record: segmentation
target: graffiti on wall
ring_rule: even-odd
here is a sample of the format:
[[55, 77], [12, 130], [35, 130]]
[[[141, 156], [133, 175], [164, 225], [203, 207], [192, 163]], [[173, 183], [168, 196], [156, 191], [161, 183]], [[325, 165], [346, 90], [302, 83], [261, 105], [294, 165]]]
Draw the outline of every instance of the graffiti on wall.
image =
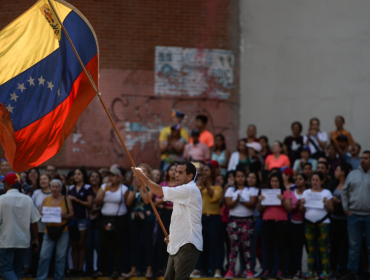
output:
[[204, 95], [210, 98], [220, 98], [227, 99], [230, 95], [235, 79], [234, 73], [235, 59], [233, 52], [225, 50], [211, 49], [212, 50], [204, 49], [157, 46], [155, 50], [155, 95], [168, 95], [177, 96], [181, 95], [196, 96]]

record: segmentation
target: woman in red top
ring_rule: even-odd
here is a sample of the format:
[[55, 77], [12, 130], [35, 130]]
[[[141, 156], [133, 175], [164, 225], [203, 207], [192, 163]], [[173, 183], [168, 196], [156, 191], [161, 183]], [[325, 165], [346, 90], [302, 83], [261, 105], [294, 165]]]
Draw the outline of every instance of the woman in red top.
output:
[[282, 201], [280, 205], [263, 206], [262, 201], [266, 198], [262, 195], [259, 196], [258, 209], [263, 215], [263, 230], [266, 252], [266, 268], [261, 278], [264, 279], [270, 279], [273, 266], [275, 251], [275, 245], [276, 245], [278, 256], [278, 271], [275, 279], [284, 279], [285, 275], [284, 270], [285, 270], [286, 250], [288, 240], [288, 214], [291, 210], [291, 206], [292, 204], [290, 192], [285, 188], [281, 174], [276, 172], [272, 174], [268, 180], [268, 189], [280, 189], [282, 193], [276, 196]]
[[[160, 197], [156, 197], [155, 205], [160, 211], [160, 217], [167, 232], [169, 232], [169, 228], [173, 209], [173, 203], [169, 201], [165, 201]], [[167, 247], [165, 242], [163, 242], [165, 237], [163, 232], [158, 225], [157, 235], [158, 253], [158, 275], [160, 276], [164, 275], [163, 270], [164, 272], [164, 267], [167, 262]], [[176, 187], [175, 174], [176, 176], [176, 168], [177, 164], [173, 163], [168, 167], [166, 172], [165, 181], [159, 184], [163, 187]]]
[[266, 157], [265, 164], [265, 169], [270, 170], [274, 168], [290, 167], [290, 162], [288, 157], [284, 154], [282, 154], [283, 149], [283, 145], [280, 141], [275, 141], [273, 144], [272, 148], [273, 154], [270, 155]]

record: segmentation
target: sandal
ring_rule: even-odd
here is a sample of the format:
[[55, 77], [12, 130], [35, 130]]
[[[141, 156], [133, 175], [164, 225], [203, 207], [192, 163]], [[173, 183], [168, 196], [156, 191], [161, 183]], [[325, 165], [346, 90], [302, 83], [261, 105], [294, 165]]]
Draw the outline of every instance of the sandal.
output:
[[133, 271], [130, 272], [124, 276], [125, 279], [129, 278], [136, 277], [138, 276], [137, 272], [131, 272]]

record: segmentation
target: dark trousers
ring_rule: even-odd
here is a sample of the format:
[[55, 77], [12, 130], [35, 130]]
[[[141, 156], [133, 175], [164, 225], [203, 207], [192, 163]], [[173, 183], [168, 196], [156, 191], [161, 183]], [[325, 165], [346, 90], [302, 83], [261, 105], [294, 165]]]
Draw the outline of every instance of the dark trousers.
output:
[[[100, 227], [97, 226], [97, 219], [91, 221], [91, 227], [89, 230], [86, 245], [86, 270], [89, 274], [90, 273], [94, 271], [94, 249], [97, 253], [98, 257], [98, 264], [99, 264], [100, 243], [99, 239], [100, 231]], [[98, 271], [100, 270], [98, 265]]]
[[[202, 232], [204, 243], [204, 247], [209, 247], [208, 255], [206, 251], [200, 253], [200, 256], [197, 265], [197, 269], [200, 269], [205, 259], [207, 264], [205, 269], [210, 268], [213, 270], [217, 269], [222, 270], [224, 258], [222, 247], [223, 246], [222, 241], [222, 236], [221, 232], [222, 228], [221, 217], [220, 215], [202, 215]], [[212, 263], [208, 263], [209, 259]], [[205, 244], [206, 242], [209, 244]]]
[[[115, 217], [115, 225], [116, 229], [111, 231], [106, 231], [102, 225], [100, 235], [100, 270], [104, 275], [107, 271], [107, 262], [109, 258], [110, 251], [113, 251], [113, 271], [120, 272], [121, 270], [121, 263], [123, 252], [122, 254], [123, 248], [123, 242], [125, 235], [128, 223], [128, 215], [127, 214]], [[103, 223], [104, 221], [104, 215], [103, 217]]]
[[[159, 224], [158, 227], [157, 234], [158, 254], [158, 266], [159, 270], [164, 270], [166, 262], [168, 258], [167, 247], [166, 243], [164, 241], [165, 236]], [[163, 208], [160, 213], [160, 217], [167, 232], [168, 234], [169, 232], [169, 228], [171, 220], [172, 213], [173, 209], [169, 209]]]
[[164, 280], [189, 280], [192, 272], [195, 266], [200, 253], [200, 252], [193, 244], [189, 243], [184, 245], [183, 245], [175, 255], [170, 255], [168, 261], [167, 268]]
[[338, 271], [341, 274], [345, 274], [347, 269], [348, 255], [349, 246], [348, 239], [347, 224], [347, 220], [341, 220], [332, 218], [330, 225], [330, 241], [331, 245], [330, 250], [330, 269]]
[[0, 248], [0, 277], [5, 280], [12, 280], [19, 279], [23, 268], [24, 262], [25, 257], [28, 249], [20, 248]]
[[288, 233], [288, 222], [286, 221], [265, 220], [263, 223], [263, 228], [264, 238], [266, 250], [266, 270], [272, 271], [273, 270], [275, 246], [276, 245], [278, 256], [278, 270], [283, 272], [285, 268], [286, 256], [286, 252]]
[[136, 218], [135, 220], [130, 220], [131, 247], [132, 261], [132, 266], [138, 267], [139, 263], [139, 252], [138, 247], [140, 240], [141, 233], [143, 233], [144, 240], [145, 254], [146, 266], [153, 266], [153, 234], [155, 222], [154, 220], [149, 220]]
[[290, 269], [293, 274], [299, 270], [302, 270], [302, 259], [303, 249], [305, 238], [305, 230], [304, 223], [298, 224], [294, 223], [290, 221], [289, 224], [289, 251], [290, 263], [293, 265], [290, 265]]

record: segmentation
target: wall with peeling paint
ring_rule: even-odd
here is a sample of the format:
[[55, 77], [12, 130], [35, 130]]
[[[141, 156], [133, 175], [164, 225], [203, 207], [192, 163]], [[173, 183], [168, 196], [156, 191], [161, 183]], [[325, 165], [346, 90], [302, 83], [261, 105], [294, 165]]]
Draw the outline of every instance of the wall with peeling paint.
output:
[[[171, 3], [165, 0], [154, 1], [116, 0], [109, 1], [95, 0], [71, 0], [70, 3], [78, 8], [88, 19], [94, 28], [98, 38], [100, 50], [100, 89], [104, 99], [136, 163], [146, 162], [154, 166], [159, 166], [158, 136], [161, 128], [171, 124], [171, 114], [174, 109], [179, 109], [186, 114], [184, 125], [189, 130], [194, 127], [195, 116], [201, 113], [209, 116], [208, 129], [214, 133], [224, 133], [230, 148], [234, 151], [238, 137], [239, 117], [239, 2], [228, 0], [181, 0]], [[227, 96], [216, 97], [207, 87], [195, 96], [188, 94], [155, 94], [155, 49], [159, 46], [199, 50], [200, 54], [207, 50], [223, 50], [233, 54], [235, 61], [233, 67], [234, 79], [229, 88]], [[128, 167], [129, 162], [98, 99], [94, 99], [82, 115], [60, 152], [48, 162], [64, 168], [70, 168], [83, 165], [89, 168], [105, 167], [115, 163]], [[4, 27], [33, 4], [34, 0], [19, 0], [16, 6], [9, 2], [0, 5], [0, 28]]]

